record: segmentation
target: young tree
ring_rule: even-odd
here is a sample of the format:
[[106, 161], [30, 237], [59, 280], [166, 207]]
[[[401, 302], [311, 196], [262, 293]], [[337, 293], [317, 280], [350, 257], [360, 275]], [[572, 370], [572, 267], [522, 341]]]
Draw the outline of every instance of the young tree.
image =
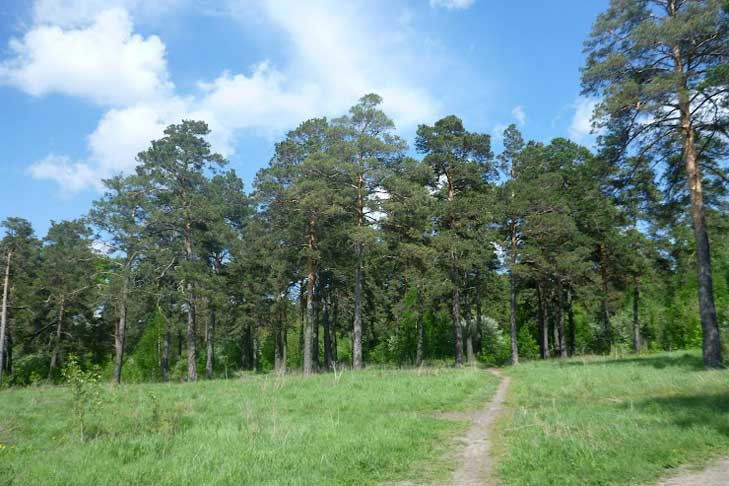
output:
[[596, 123], [607, 131], [602, 141], [619, 146], [612, 153], [622, 156], [630, 146], [634, 147], [640, 160], [651, 158], [674, 163], [664, 155], [680, 144], [685, 177], [688, 182], [691, 199], [690, 210], [695, 238], [699, 305], [703, 334], [703, 356], [706, 367], [722, 367], [722, 356], [714, 297], [708, 230], [706, 225], [704, 193], [700, 159], [703, 147], [696, 142], [701, 139], [723, 139], [728, 115], [721, 105], [725, 102], [729, 86], [729, 78], [726, 74], [729, 55], [729, 12], [723, 0], [611, 0], [609, 8], [598, 17], [590, 37], [585, 46], [589, 58], [583, 72], [584, 93], [603, 97], [596, 111]]

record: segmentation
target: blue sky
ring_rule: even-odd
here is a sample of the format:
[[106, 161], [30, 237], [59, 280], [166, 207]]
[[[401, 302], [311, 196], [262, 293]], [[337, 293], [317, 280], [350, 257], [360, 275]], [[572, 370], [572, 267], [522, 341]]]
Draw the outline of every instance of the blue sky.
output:
[[134, 155], [161, 134], [163, 127], [184, 117], [204, 119], [212, 126], [211, 142], [250, 187], [256, 171], [267, 164], [275, 141], [308, 117], [342, 115], [363, 93], [376, 92], [383, 96], [385, 111], [395, 120], [399, 132], [411, 145], [416, 127], [452, 113], [461, 117], [469, 130], [491, 133], [498, 151], [498, 136], [508, 123], [516, 123], [528, 139], [545, 140], [564, 135], [588, 145], [592, 101], [580, 97], [579, 68], [583, 62], [582, 45], [597, 14], [607, 6], [607, 0], [574, 0], [506, 2], [487, 0], [159, 0], [4, 0], [0, 12], [0, 125], [5, 141], [0, 146], [0, 219], [15, 215], [29, 219], [42, 237], [51, 221], [79, 217], [99, 195], [101, 178], [134, 168]]

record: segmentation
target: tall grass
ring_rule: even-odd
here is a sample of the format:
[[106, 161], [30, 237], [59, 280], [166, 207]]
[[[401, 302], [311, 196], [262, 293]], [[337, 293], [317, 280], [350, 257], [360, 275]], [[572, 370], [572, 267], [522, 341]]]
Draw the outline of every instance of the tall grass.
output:
[[186, 384], [155, 384], [104, 386], [103, 403], [86, 413], [85, 440], [81, 440], [74, 425], [72, 395], [68, 387], [45, 387], [9, 390], [0, 392], [0, 482], [22, 485], [193, 484], [370, 484], [391, 480], [444, 477], [453, 465], [441, 464], [445, 445], [466, 427], [466, 423], [438, 418], [438, 412], [481, 406], [495, 389], [496, 380], [481, 370], [428, 369], [418, 370], [369, 370], [359, 373], [346, 372], [337, 379], [331, 374], [305, 379], [300, 377], [250, 376], [237, 379]]
[[670, 469], [686, 463], [700, 465], [716, 455], [729, 455], [729, 371], [704, 371], [699, 353], [681, 352], [622, 359], [575, 359], [562, 362], [528, 363], [509, 371], [513, 377], [509, 403], [510, 412], [500, 423], [499, 471], [504, 483], [510, 485], [617, 485], [650, 483], [671, 473]]

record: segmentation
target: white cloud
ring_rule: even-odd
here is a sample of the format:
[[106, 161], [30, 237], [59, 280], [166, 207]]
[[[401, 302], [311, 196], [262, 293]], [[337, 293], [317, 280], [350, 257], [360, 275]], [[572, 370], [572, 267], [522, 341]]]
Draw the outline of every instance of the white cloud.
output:
[[52, 180], [56, 182], [68, 193], [73, 193], [88, 187], [95, 187], [100, 189], [101, 185], [98, 175], [93, 169], [86, 164], [82, 163], [74, 163], [68, 157], [50, 154], [47, 157], [29, 167], [29, 173], [35, 178]]
[[89, 99], [101, 105], [122, 106], [142, 100], [163, 96], [173, 88], [168, 80], [165, 56], [165, 46], [157, 36], [143, 37], [133, 34], [132, 22], [127, 12], [119, 7], [101, 12], [95, 16], [91, 24], [84, 27], [65, 29], [56, 25], [37, 25], [25, 34], [22, 39], [14, 39], [10, 41], [11, 58], [0, 64], [0, 81], [11, 84], [34, 96], [40, 96], [52, 93], [60, 93]]
[[524, 126], [526, 124], [526, 120], [527, 120], [526, 114], [522, 106], [520, 105], [516, 105], [512, 110], [512, 115], [520, 126]]
[[592, 132], [592, 116], [597, 103], [597, 101], [593, 99], [583, 97], [579, 97], [574, 104], [574, 113], [568, 132], [571, 138], [580, 143], [584, 141]]
[[443, 8], [451, 10], [456, 9], [467, 9], [473, 4], [475, 0], [430, 0], [430, 6], [433, 8]]
[[[34, 96], [57, 93], [83, 98], [110, 109], [102, 116], [96, 129], [88, 137], [88, 155], [74, 162], [63, 156], [51, 155], [29, 168], [32, 177], [56, 180], [68, 194], [89, 187], [99, 187], [101, 179], [134, 169], [136, 154], [162, 135], [164, 127], [183, 118], [204, 119], [212, 129], [210, 140], [214, 149], [229, 157], [234, 152], [236, 133], [246, 129], [272, 138], [312, 116], [343, 114], [361, 96], [372, 91], [383, 96], [385, 111], [393, 117], [398, 127], [414, 127], [416, 123], [436, 118], [440, 105], [422, 85], [422, 54], [411, 41], [415, 35], [406, 19], [377, 18], [366, 3], [341, 4], [332, 0], [313, 0], [305, 3], [294, 0], [230, 0], [228, 13], [240, 21], [277, 32], [284, 43], [287, 61], [279, 67], [264, 59], [245, 72], [225, 71], [214, 79], [200, 81], [194, 91], [186, 95], [176, 92], [167, 69], [164, 43], [154, 35], [145, 38], [135, 33], [130, 11], [140, 15], [148, 3], [141, 0], [37, 0], [34, 12], [34, 24], [22, 39], [11, 41], [11, 58], [0, 63], [0, 79]], [[188, 0], [164, 0], [163, 6]]]

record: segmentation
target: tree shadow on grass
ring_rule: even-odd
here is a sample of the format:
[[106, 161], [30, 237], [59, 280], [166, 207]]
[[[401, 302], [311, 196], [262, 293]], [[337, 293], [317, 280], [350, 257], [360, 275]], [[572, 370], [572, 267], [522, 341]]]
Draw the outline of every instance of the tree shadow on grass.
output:
[[638, 402], [632, 405], [643, 413], [653, 415], [659, 414], [670, 417], [671, 422], [682, 428], [709, 427], [714, 429], [721, 434], [729, 438], [729, 391], [711, 394], [685, 395], [655, 397]]
[[679, 367], [695, 371], [702, 371], [706, 369], [701, 357], [687, 353], [668, 355], [663, 354], [654, 356], [648, 355], [611, 359], [610, 358], [581, 361], [577, 360], [564, 363], [573, 366], [596, 365], [634, 365], [649, 366], [657, 369], [661, 369], [671, 367]]

